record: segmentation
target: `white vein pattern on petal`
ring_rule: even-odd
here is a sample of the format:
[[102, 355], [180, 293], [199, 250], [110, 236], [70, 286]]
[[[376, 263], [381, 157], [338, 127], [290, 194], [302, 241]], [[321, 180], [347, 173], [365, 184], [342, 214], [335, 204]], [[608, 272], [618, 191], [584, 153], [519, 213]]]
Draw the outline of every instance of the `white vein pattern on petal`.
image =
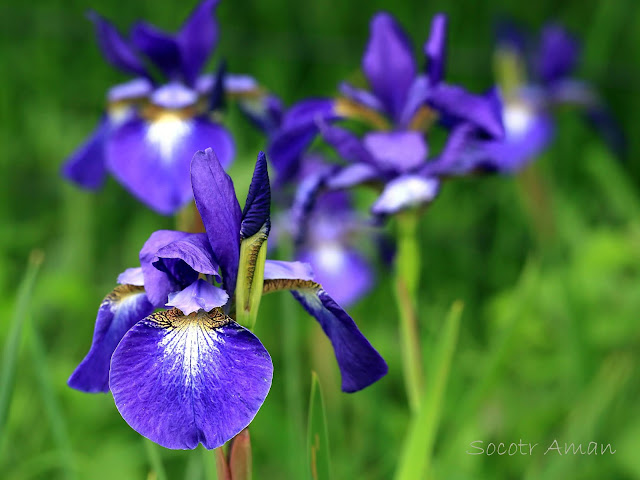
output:
[[215, 331], [201, 315], [194, 317], [182, 317], [183, 321], [177, 322], [166, 334], [159, 345], [163, 352], [163, 356], [169, 369], [165, 373], [172, 374], [177, 369], [181, 370], [181, 377], [185, 386], [189, 386], [200, 372], [200, 363], [203, 358], [217, 355], [221, 352], [216, 344], [225, 344], [224, 338]]
[[173, 163], [174, 157], [174, 151], [185, 136], [189, 133], [192, 128], [192, 120], [186, 120], [178, 115], [171, 113], [166, 113], [160, 115], [151, 122], [147, 130], [147, 139], [159, 152], [163, 163], [168, 164]]

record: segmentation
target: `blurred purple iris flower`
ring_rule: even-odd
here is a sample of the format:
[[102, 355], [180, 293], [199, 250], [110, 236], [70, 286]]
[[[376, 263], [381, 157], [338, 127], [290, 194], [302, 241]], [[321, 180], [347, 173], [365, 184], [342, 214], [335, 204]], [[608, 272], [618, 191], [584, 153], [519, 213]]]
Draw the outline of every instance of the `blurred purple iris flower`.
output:
[[[235, 147], [230, 133], [211, 118], [209, 98], [215, 87], [214, 76], [200, 74], [217, 43], [218, 27], [213, 14], [219, 0], [204, 0], [194, 10], [176, 34], [169, 34], [145, 22], [138, 22], [132, 28], [129, 38], [124, 38], [112, 24], [94, 12], [89, 15], [95, 26], [98, 43], [106, 60], [119, 70], [134, 77], [132, 81], [112, 87], [107, 94], [107, 108], [98, 125], [87, 141], [72, 154], [63, 167], [63, 175], [80, 186], [94, 190], [101, 186], [108, 171], [136, 197], [157, 212], [168, 215], [176, 212], [193, 198], [189, 175], [189, 162], [193, 152], [213, 145], [224, 167], [233, 161]], [[152, 74], [160, 72], [164, 81], [158, 83]], [[235, 86], [232, 79], [224, 88], [233, 90]]]
[[[349, 193], [345, 191], [328, 192], [316, 198], [312, 209], [303, 203], [309, 192], [316, 189], [317, 185], [332, 168], [319, 153], [302, 151], [303, 160], [296, 161], [301, 165], [293, 178], [288, 178], [285, 187], [293, 185], [297, 191], [293, 194], [286, 188], [279, 188], [275, 201], [281, 204], [285, 210], [274, 222], [270, 248], [282, 240], [282, 236], [289, 235], [294, 241], [296, 259], [310, 264], [317, 280], [340, 305], [351, 305], [365, 295], [374, 285], [375, 273], [361, 246], [377, 238], [380, 232], [358, 215], [353, 207]], [[271, 94], [242, 100], [237, 104], [256, 127], [264, 133], [269, 141], [278, 133], [285, 111], [283, 104], [279, 98]], [[285, 172], [275, 172], [280, 181], [286, 178]], [[295, 200], [295, 196], [302, 197], [300, 201]]]
[[[318, 134], [350, 164], [335, 170], [322, 185], [328, 189], [341, 189], [367, 182], [381, 183], [386, 187], [372, 208], [374, 214], [391, 214], [406, 208], [432, 201], [439, 189], [439, 177], [456, 171], [460, 153], [470, 137], [499, 138], [503, 135], [500, 101], [495, 88], [483, 95], [472, 94], [460, 87], [444, 82], [447, 18], [442, 13], [433, 19], [430, 37], [423, 48], [427, 62], [426, 73], [419, 73], [408, 38], [390, 14], [378, 13], [371, 21], [371, 33], [362, 61], [362, 68], [371, 90], [363, 90], [346, 83], [340, 85], [340, 98], [318, 98], [301, 101], [287, 112], [269, 150], [274, 165], [286, 177], [292, 177], [300, 167], [299, 162], [301, 152], [305, 151]], [[442, 150], [437, 155], [430, 152], [424, 133], [437, 120], [452, 132]], [[334, 124], [343, 120], [355, 120], [364, 124], [369, 130], [362, 137], [348, 129]]]
[[[133, 429], [166, 448], [191, 449], [202, 443], [208, 450], [220, 446], [237, 434], [251, 422], [267, 396], [271, 384], [273, 367], [270, 356], [258, 338], [227, 315], [235, 304], [238, 275], [255, 275], [259, 268], [239, 272], [241, 241], [269, 233], [271, 196], [265, 155], [259, 155], [244, 210], [240, 209], [232, 181], [210, 148], [196, 153], [191, 164], [191, 177], [195, 201], [207, 233], [190, 233], [163, 230], [153, 233], [140, 252], [141, 267], [127, 270], [117, 279], [121, 284], [104, 301], [99, 311], [91, 350], [69, 378], [69, 386], [87, 392], [111, 391], [119, 412]], [[267, 260], [264, 266], [263, 293], [287, 289], [320, 324], [332, 344], [341, 373], [343, 392], [356, 392], [386, 375], [386, 363], [361, 333], [352, 319], [315, 280], [308, 263]]]
[[541, 30], [538, 44], [531, 48], [527, 38], [511, 25], [503, 25], [500, 30], [496, 58], [497, 71], [504, 99], [504, 122], [506, 134], [503, 140], [478, 140], [469, 151], [466, 160], [467, 167], [508, 173], [518, 171], [542, 153], [553, 140], [555, 125], [552, 115], [554, 108], [565, 106], [577, 107], [583, 111], [587, 120], [597, 129], [612, 149], [619, 154], [624, 150], [624, 139], [618, 127], [593, 88], [585, 82], [572, 77], [579, 60], [580, 48], [578, 42], [563, 28], [556, 24], [549, 24]]

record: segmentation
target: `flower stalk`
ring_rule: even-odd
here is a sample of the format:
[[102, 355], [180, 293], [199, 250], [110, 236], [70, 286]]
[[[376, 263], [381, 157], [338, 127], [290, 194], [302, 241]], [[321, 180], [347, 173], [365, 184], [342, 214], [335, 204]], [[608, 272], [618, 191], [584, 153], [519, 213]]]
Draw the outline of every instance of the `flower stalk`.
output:
[[417, 292], [419, 283], [420, 267], [420, 251], [418, 243], [417, 232], [419, 213], [416, 209], [399, 213], [396, 217], [397, 253], [395, 264], [394, 288], [400, 323], [400, 336], [403, 365], [403, 373], [409, 406], [412, 412], [417, 411], [423, 390], [424, 377], [418, 325], [417, 302]]

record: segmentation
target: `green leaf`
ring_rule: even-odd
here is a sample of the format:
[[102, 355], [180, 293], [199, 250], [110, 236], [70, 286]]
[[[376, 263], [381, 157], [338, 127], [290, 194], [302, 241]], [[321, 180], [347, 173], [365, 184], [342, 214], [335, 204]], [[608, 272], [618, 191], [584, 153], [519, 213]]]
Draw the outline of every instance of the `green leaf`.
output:
[[440, 420], [444, 396], [453, 356], [456, 346], [458, 335], [461, 315], [463, 304], [455, 301], [445, 322], [441, 336], [437, 343], [438, 347], [432, 358], [432, 367], [418, 412], [410, 426], [401, 455], [400, 462], [395, 476], [396, 480], [416, 480], [427, 476], [431, 465], [432, 451]]
[[158, 445], [157, 445], [149, 440], [144, 439], [145, 448], [147, 455], [152, 471], [155, 475], [155, 477], [150, 477], [156, 480], [167, 480], [166, 473], [162, 461]]
[[318, 376], [315, 372], [312, 372], [310, 401], [308, 423], [308, 435], [307, 444], [311, 477], [314, 480], [326, 480], [331, 478], [330, 456], [326, 416], [321, 388]]
[[[43, 251], [35, 250], [31, 252], [25, 274], [19, 287], [10, 329], [3, 352], [2, 363], [0, 367], [0, 432], [4, 432], [13, 391], [17, 360], [23, 327], [31, 304], [31, 298], [37, 275], [44, 258]], [[5, 434], [2, 439], [7, 439]]]

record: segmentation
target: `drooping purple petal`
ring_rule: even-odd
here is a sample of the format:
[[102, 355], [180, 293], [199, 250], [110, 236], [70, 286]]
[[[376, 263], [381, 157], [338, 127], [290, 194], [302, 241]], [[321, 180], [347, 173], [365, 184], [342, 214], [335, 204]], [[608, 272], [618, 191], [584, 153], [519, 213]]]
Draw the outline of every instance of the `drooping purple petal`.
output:
[[319, 323], [332, 344], [342, 378], [342, 390], [349, 393], [358, 391], [368, 386], [378, 380], [386, 374], [388, 369], [386, 363], [360, 331], [350, 316], [321, 288], [305, 288], [292, 290], [292, 294]]
[[196, 205], [204, 224], [211, 247], [216, 259], [222, 270], [225, 288], [230, 295], [234, 293], [238, 269], [240, 246], [240, 232], [242, 213], [235, 192], [232, 180], [226, 173], [212, 149], [208, 148], [204, 151], [199, 151], [194, 154], [191, 164], [191, 178]]
[[153, 312], [153, 306], [149, 303], [143, 288], [130, 285], [120, 285], [104, 299], [99, 309], [96, 321], [92, 344], [88, 353], [69, 378], [68, 385], [75, 389], [90, 393], [103, 392], [109, 392], [109, 372], [111, 357], [118, 344], [127, 331], [140, 320]]
[[358, 250], [343, 245], [337, 242], [321, 242], [299, 253], [298, 258], [303, 262], [309, 263], [313, 270], [315, 278], [338, 304], [347, 306], [356, 301], [368, 292], [373, 285], [374, 273], [368, 262]]
[[123, 102], [145, 98], [153, 91], [153, 86], [147, 78], [142, 78], [140, 77], [114, 86], [109, 89], [107, 95], [107, 100], [110, 102]]
[[324, 140], [335, 149], [340, 156], [348, 162], [375, 165], [375, 161], [372, 155], [367, 149], [361, 140], [349, 131], [341, 127], [335, 126], [323, 122], [319, 124], [321, 134]]
[[551, 84], [568, 76], [576, 67], [580, 49], [578, 44], [575, 39], [571, 37], [565, 29], [555, 23], [547, 26], [541, 32], [540, 44], [534, 60], [534, 67], [539, 77], [544, 83]]
[[225, 305], [229, 299], [229, 295], [224, 290], [209, 283], [202, 279], [197, 279], [196, 281], [181, 291], [170, 293], [168, 299], [166, 306], [177, 308], [186, 315], [202, 310], [205, 312], [209, 312], [215, 308]]
[[384, 106], [378, 98], [370, 92], [365, 90], [359, 89], [346, 82], [342, 82], [339, 86], [339, 92], [348, 99], [365, 107], [378, 112], [384, 112]]
[[132, 29], [132, 42], [139, 51], [143, 52], [166, 77], [172, 80], [176, 80], [180, 74], [181, 62], [181, 56], [179, 47], [173, 35], [163, 31], [152, 25], [145, 22], [137, 22]]
[[118, 284], [125, 285], [144, 286], [144, 277], [143, 272], [141, 267], [135, 267], [131, 268], [128, 268], [118, 276], [117, 281]]
[[144, 279], [145, 288], [150, 302], [157, 308], [163, 307], [167, 302], [169, 293], [181, 290], [196, 280], [198, 276], [197, 272], [177, 256], [170, 262], [163, 262], [163, 270], [159, 270], [154, 264], [158, 259], [157, 254], [159, 250], [166, 246], [196, 235], [184, 232], [167, 230], [160, 230], [151, 234], [141, 249], [139, 256]]
[[255, 234], [267, 223], [267, 235], [269, 230], [271, 198], [271, 192], [269, 180], [266, 156], [263, 152], [259, 152], [252, 179], [243, 211], [240, 230], [240, 234], [243, 239], [249, 238]]
[[296, 279], [307, 281], [312, 281], [314, 277], [311, 265], [310, 264], [297, 261], [291, 262], [287, 261], [265, 260], [264, 279], [268, 280], [287, 279], [291, 280]]
[[460, 123], [453, 128], [443, 149], [437, 157], [427, 163], [416, 172], [425, 177], [438, 176], [447, 176], [465, 174], [471, 172], [476, 167], [468, 153], [478, 136], [476, 127], [469, 123]]
[[501, 117], [500, 99], [497, 90], [493, 89], [484, 95], [473, 94], [458, 86], [441, 83], [430, 91], [428, 103], [443, 116], [443, 123], [453, 125], [461, 121], [466, 121], [472, 123], [492, 138], [500, 138], [504, 136], [504, 129]]
[[185, 317], [176, 309], [157, 313], [137, 323], [125, 336], [114, 353], [111, 365], [110, 384], [116, 406], [127, 423], [140, 434], [169, 449], [194, 449], [200, 442], [208, 449], [217, 448], [237, 434], [251, 422], [267, 396], [271, 385], [273, 368], [269, 354], [253, 334], [216, 310], [209, 314], [202, 312]]
[[401, 173], [412, 169], [420, 165], [426, 160], [428, 151], [426, 142], [423, 134], [413, 131], [398, 131], [394, 132], [373, 132], [364, 136], [364, 144], [378, 167], [381, 171]]
[[374, 16], [370, 25], [370, 38], [362, 62], [362, 68], [375, 95], [381, 100], [390, 116], [395, 119], [399, 118], [405, 103], [408, 91], [416, 74], [416, 68], [410, 43], [406, 35], [390, 14], [383, 12]]
[[310, 98], [302, 101], [294, 105], [287, 111], [283, 119], [282, 128], [286, 130], [293, 129], [315, 127], [319, 121], [331, 121], [339, 118], [335, 111], [335, 100], [328, 98]]
[[327, 189], [334, 190], [347, 189], [360, 184], [371, 181], [378, 180], [381, 178], [381, 172], [375, 167], [361, 163], [349, 165], [336, 171], [336, 172], [327, 179], [325, 184]]
[[181, 260], [192, 269], [196, 272], [203, 274], [214, 276], [218, 282], [222, 281], [218, 271], [219, 267], [214, 259], [215, 257], [208, 239], [206, 233], [188, 233], [176, 240], [159, 248], [155, 253], [155, 258], [151, 261], [157, 269], [170, 274], [175, 265], [175, 260]]
[[148, 77], [148, 75], [141, 60], [139, 59], [131, 45], [126, 41], [122, 37], [116, 28], [108, 21], [94, 11], [88, 12], [88, 18], [94, 23], [98, 44], [103, 54], [107, 61], [117, 68], [123, 71], [137, 76]]
[[385, 188], [372, 207], [372, 213], [376, 215], [391, 215], [405, 209], [429, 203], [435, 198], [439, 191], [440, 185], [440, 181], [436, 178], [412, 174], [408, 174], [397, 178], [388, 183]]
[[105, 145], [106, 139], [111, 128], [107, 117], [103, 116], [98, 125], [87, 140], [75, 151], [71, 155], [62, 168], [62, 175], [71, 181], [86, 189], [94, 190], [100, 188], [104, 182], [106, 175], [105, 152]]
[[430, 36], [424, 46], [424, 51], [427, 61], [427, 73], [431, 86], [436, 85], [444, 79], [444, 74], [447, 55], [446, 43], [448, 19], [445, 14], [438, 14], [433, 17], [431, 25]]
[[189, 165], [194, 152], [210, 147], [215, 148], [223, 165], [229, 165], [234, 155], [234, 144], [231, 136], [225, 128], [212, 122], [206, 117], [183, 118], [168, 112], [149, 122], [141, 118], [134, 118], [115, 130], [107, 147], [107, 162], [112, 173], [128, 190], [150, 207], [162, 214], [171, 215], [193, 199], [189, 170]]
[[176, 40], [180, 50], [182, 62], [182, 69], [187, 83], [192, 84], [196, 81], [198, 75], [203, 68], [216, 45], [218, 38], [218, 27], [213, 12], [220, 0], [204, 0], [196, 7], [190, 16], [185, 22], [177, 36]]

